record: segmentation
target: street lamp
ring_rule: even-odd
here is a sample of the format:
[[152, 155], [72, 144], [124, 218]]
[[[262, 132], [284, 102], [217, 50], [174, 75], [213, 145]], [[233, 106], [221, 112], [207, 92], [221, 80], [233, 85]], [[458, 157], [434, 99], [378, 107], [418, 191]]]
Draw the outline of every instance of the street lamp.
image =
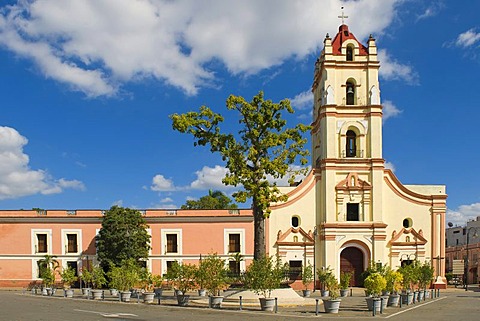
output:
[[474, 238], [478, 236], [478, 228], [476, 227], [471, 227], [469, 228], [468, 228], [466, 233], [467, 237], [466, 250], [465, 272], [465, 291], [468, 291], [468, 281], [469, 263], [469, 235], [471, 230], [473, 230], [475, 231], [473, 235]]

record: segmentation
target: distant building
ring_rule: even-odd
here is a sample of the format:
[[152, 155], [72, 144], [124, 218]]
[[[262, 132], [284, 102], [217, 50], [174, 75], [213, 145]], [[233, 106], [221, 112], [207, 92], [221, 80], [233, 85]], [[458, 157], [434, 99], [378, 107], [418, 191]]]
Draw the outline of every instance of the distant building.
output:
[[[446, 259], [446, 273], [453, 273], [453, 264], [454, 260], [463, 260], [464, 268], [462, 275], [455, 275], [463, 277], [464, 282], [466, 277], [469, 284], [480, 282], [479, 276], [480, 264], [480, 216], [477, 216], [475, 220], [468, 221], [466, 226], [460, 226], [450, 227], [446, 229], [446, 242], [447, 246], [445, 255]], [[467, 265], [467, 234], [468, 236], [468, 268]]]

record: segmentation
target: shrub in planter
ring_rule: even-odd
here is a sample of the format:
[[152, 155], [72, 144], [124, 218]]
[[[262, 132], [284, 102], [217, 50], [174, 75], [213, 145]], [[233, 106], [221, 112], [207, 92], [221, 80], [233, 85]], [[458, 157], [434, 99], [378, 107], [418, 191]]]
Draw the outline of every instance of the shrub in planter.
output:
[[228, 272], [225, 268], [225, 262], [219, 257], [215, 254], [212, 254], [201, 260], [196, 275], [201, 275], [206, 278], [203, 280], [204, 286], [210, 296], [210, 300], [216, 302], [214, 305], [210, 304], [211, 307], [219, 308], [221, 304], [222, 299], [220, 299], [220, 291], [228, 286], [229, 283]]
[[197, 271], [197, 266], [190, 264], [180, 264], [175, 261], [167, 272], [166, 277], [168, 280], [172, 282], [174, 289], [178, 290], [181, 294], [177, 295], [177, 299], [178, 305], [183, 306], [188, 305], [189, 295], [186, 295], [187, 292], [193, 290], [196, 286], [195, 280], [195, 276]]
[[309, 265], [305, 265], [302, 272], [302, 283], [304, 287], [303, 293], [304, 295], [304, 297], [306, 297], [310, 296], [310, 291], [309, 287], [313, 282], [314, 281], [313, 268], [311, 264], [307, 264]]
[[117, 289], [121, 291], [121, 295], [122, 301], [129, 302], [131, 294], [130, 289], [136, 285], [139, 280], [139, 275], [140, 271], [139, 267], [134, 259], [129, 259], [122, 262], [121, 266], [112, 266], [108, 274], [110, 281], [110, 287]]
[[418, 266], [418, 273], [419, 285], [420, 289], [426, 290], [426, 289], [434, 279], [434, 269], [432, 265], [428, 262], [427, 261], [422, 264]]
[[334, 277], [333, 270], [329, 267], [325, 268], [323, 267], [318, 269], [317, 268], [317, 273], [319, 281], [321, 284], [322, 292], [322, 296], [327, 296], [329, 295], [327, 290], [326, 287], [326, 282], [332, 277]]
[[403, 276], [399, 271], [392, 270], [390, 267], [389, 269], [387, 269], [385, 273], [386, 285], [386, 291], [390, 293], [389, 296], [387, 305], [390, 306], [397, 306], [399, 301], [399, 293], [401, 289], [402, 284]]
[[352, 280], [353, 273], [349, 271], [342, 271], [340, 274], [340, 288], [341, 296], [344, 297], [348, 295], [348, 287], [349, 289], [351, 278]]
[[369, 310], [375, 309], [380, 310], [380, 305], [375, 305], [380, 296], [382, 291], [386, 286], [386, 281], [384, 277], [378, 272], [372, 272], [364, 281], [364, 286], [366, 289], [368, 295], [371, 295], [371, 297], [367, 297], [366, 299]]
[[266, 257], [261, 259], [253, 261], [247, 268], [245, 275], [245, 284], [247, 288], [253, 291], [258, 295], [262, 295], [266, 299], [271, 297], [272, 290], [280, 287], [281, 283], [286, 277], [287, 271], [284, 265], [283, 266], [278, 258], [270, 257]]
[[329, 299], [323, 299], [324, 307], [326, 313], [338, 313], [340, 305], [341, 299], [339, 299], [340, 293], [340, 286], [336, 278], [332, 273], [326, 278], [325, 282], [325, 286], [329, 293]]
[[83, 267], [80, 272], [79, 277], [82, 283], [83, 281], [84, 285], [84, 289], [88, 290], [92, 285], [93, 276], [92, 272], [88, 269], [84, 267]]

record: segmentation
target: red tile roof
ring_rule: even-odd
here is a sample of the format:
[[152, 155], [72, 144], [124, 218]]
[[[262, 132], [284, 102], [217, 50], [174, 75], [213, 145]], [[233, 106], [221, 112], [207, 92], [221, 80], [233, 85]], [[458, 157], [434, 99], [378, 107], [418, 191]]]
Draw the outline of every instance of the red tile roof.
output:
[[344, 24], [339, 27], [339, 31], [332, 42], [333, 52], [334, 55], [341, 55], [341, 49], [343, 42], [347, 40], [348, 39], [352, 39], [356, 41], [359, 45], [359, 54], [362, 55], [368, 55], [368, 48], [361, 44], [349, 30], [347, 25]]

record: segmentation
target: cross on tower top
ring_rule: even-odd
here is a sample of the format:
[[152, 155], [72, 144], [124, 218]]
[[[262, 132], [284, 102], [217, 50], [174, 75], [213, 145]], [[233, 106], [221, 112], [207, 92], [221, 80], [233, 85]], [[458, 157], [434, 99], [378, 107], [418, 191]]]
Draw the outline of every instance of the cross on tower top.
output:
[[345, 18], [348, 18], [348, 16], [344, 15], [344, 10], [343, 12], [344, 7], [342, 5], [341, 10], [342, 8], [342, 14], [339, 16], [337, 17], [342, 19], [342, 25], [343, 25], [345, 21], [344, 22]]

